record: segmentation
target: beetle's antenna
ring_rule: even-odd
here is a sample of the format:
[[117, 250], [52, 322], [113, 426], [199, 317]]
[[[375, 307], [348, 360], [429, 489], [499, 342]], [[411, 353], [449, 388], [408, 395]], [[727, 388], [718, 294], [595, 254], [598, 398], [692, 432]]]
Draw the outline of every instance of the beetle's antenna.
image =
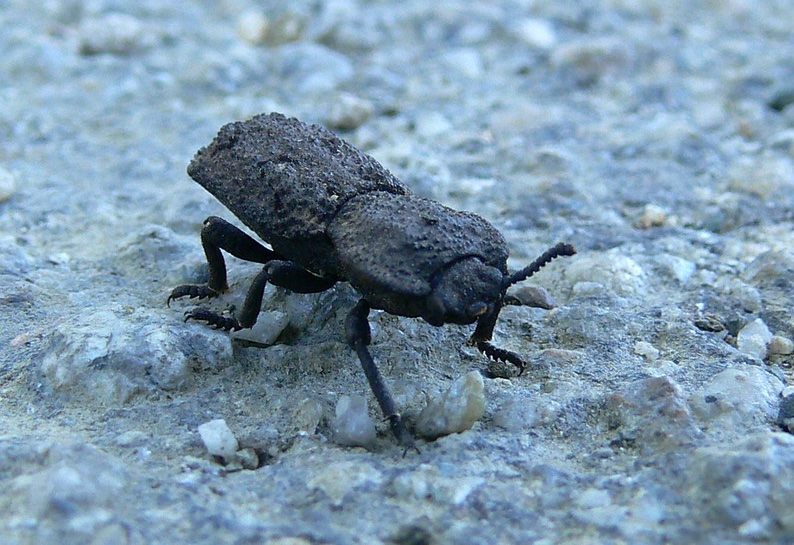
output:
[[514, 284], [525, 280], [535, 274], [543, 267], [557, 257], [574, 255], [576, 251], [572, 244], [565, 243], [559, 243], [550, 248], [537, 258], [528, 266], [510, 275], [505, 277], [504, 285], [504, 289]]

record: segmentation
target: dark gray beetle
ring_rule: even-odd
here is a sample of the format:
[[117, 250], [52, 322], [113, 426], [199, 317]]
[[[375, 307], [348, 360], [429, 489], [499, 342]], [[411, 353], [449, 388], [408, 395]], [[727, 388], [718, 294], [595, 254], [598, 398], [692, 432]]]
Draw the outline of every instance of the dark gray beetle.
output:
[[253, 327], [260, 310], [264, 288], [268, 282], [302, 294], [325, 291], [341, 280], [349, 282], [362, 296], [345, 320], [346, 340], [358, 355], [370, 385], [399, 442], [408, 448], [414, 443], [369, 352], [371, 336], [367, 318], [371, 307], [397, 315], [422, 318], [431, 325], [478, 323], [469, 341], [491, 359], [510, 362], [523, 371], [525, 364], [518, 355], [489, 343], [502, 306], [518, 302], [505, 294], [508, 287], [533, 275], [553, 258], [575, 254], [573, 246], [560, 243], [545, 252], [527, 267], [510, 275], [507, 269], [508, 249], [504, 238], [489, 222], [474, 214], [455, 210], [416, 195], [376, 161], [323, 128], [272, 112], [223, 126], [212, 143], [198, 152], [188, 167], [188, 174], [233, 212], [248, 227], [272, 246], [270, 250], [222, 218], [210, 217], [205, 222], [200, 236], [209, 266], [209, 282], [205, 285], [180, 285], [172, 291], [167, 301], [182, 297], [214, 297], [227, 289], [226, 269], [221, 249], [243, 260], [265, 264], [248, 291], [243, 307], [235, 318], [198, 307], [186, 313], [186, 319], [197, 319], [227, 331]]

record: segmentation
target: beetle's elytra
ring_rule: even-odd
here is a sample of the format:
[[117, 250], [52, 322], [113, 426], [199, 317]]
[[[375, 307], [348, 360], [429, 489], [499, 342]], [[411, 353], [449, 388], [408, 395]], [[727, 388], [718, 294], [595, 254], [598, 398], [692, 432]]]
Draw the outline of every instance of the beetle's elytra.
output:
[[209, 283], [177, 286], [167, 300], [183, 297], [213, 297], [227, 289], [226, 270], [221, 249], [239, 258], [264, 264], [250, 287], [241, 311], [234, 318], [199, 307], [186, 313], [186, 319], [200, 320], [229, 331], [254, 326], [267, 282], [301, 293], [321, 292], [342, 281], [349, 282], [362, 296], [346, 318], [346, 341], [358, 354], [370, 385], [397, 439], [407, 448], [413, 446], [413, 438], [407, 430], [367, 347], [370, 343], [369, 312], [372, 308], [407, 317], [420, 317], [432, 325], [477, 323], [469, 342], [490, 358], [512, 363], [522, 371], [526, 365], [518, 355], [489, 343], [501, 308], [517, 300], [505, 296], [508, 287], [527, 278], [555, 258], [576, 253], [572, 245], [560, 243], [547, 250], [529, 266], [511, 275], [507, 270], [508, 248], [502, 235], [490, 223], [475, 214], [455, 210], [416, 195], [376, 161], [322, 127], [273, 113], [225, 125], [210, 145], [199, 150], [187, 169], [190, 176], [219, 200], [273, 249], [267, 248], [222, 218], [210, 217], [205, 222], [200, 236], [209, 266]]

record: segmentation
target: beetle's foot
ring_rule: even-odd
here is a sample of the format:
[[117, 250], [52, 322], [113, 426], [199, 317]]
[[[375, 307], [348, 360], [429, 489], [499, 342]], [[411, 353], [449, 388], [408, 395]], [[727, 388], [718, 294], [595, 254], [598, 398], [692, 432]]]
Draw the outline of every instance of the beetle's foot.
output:
[[393, 433], [397, 439], [399, 444], [404, 447], [403, 458], [409, 450], [414, 450], [418, 453], [420, 453], [419, 449], [416, 445], [413, 435], [405, 428], [402, 418], [402, 416], [398, 413], [387, 416], [386, 418], [389, 422]]
[[497, 347], [487, 341], [481, 341], [476, 343], [476, 347], [485, 355], [491, 359], [497, 361], [502, 361], [510, 363], [517, 367], [519, 370], [519, 376], [523, 373], [527, 366], [520, 356], [508, 350]]
[[224, 315], [204, 308], [198, 307], [186, 312], [184, 317], [185, 321], [194, 320], [203, 321], [217, 329], [221, 329], [227, 331], [237, 331], [243, 328], [234, 316]]
[[170, 306], [171, 301], [188, 295], [191, 298], [200, 298], [198, 299], [217, 297], [219, 293], [205, 284], [186, 284], [178, 286], [172, 290], [171, 294], [167, 297], [167, 306]]

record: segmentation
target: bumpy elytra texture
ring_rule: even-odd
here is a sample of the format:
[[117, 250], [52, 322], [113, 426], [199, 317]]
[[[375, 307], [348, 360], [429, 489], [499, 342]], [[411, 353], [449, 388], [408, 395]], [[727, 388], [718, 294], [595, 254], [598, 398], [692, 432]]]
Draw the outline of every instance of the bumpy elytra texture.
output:
[[323, 127], [303, 123], [276, 113], [259, 115], [247, 121], [231, 123], [223, 127], [212, 143], [198, 152], [188, 168], [189, 175], [211, 193], [280, 254], [319, 275], [348, 281], [375, 305], [384, 293], [420, 296], [430, 294], [433, 276], [448, 265], [465, 257], [474, 256], [506, 273], [507, 247], [502, 235], [485, 220], [471, 213], [455, 211], [438, 203], [415, 195], [373, 158], [357, 150]]
[[271, 245], [276, 252], [318, 274], [343, 278], [326, 230], [338, 211], [350, 198], [372, 190], [402, 195], [409, 190], [372, 158], [360, 152], [322, 127], [304, 124], [298, 120], [274, 113], [259, 115], [247, 121], [230, 123], [224, 126], [210, 145], [200, 150], [188, 167], [188, 174], [227, 207], [245, 224]]

